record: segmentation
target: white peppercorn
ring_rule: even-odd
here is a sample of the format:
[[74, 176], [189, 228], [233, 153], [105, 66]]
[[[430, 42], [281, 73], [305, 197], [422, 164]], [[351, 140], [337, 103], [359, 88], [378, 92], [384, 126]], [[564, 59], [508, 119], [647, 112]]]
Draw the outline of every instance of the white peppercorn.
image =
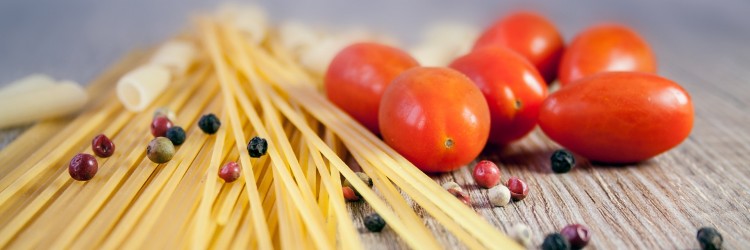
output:
[[509, 236], [520, 244], [524, 246], [528, 246], [531, 244], [531, 240], [532, 234], [531, 230], [526, 224], [520, 223], [516, 223], [518, 224], [513, 225], [511, 229], [510, 228]]
[[509, 189], [506, 187], [502, 185], [498, 185], [488, 190], [488, 197], [490, 202], [493, 206], [497, 206], [502, 207], [506, 205], [510, 202], [511, 198], [511, 194]]

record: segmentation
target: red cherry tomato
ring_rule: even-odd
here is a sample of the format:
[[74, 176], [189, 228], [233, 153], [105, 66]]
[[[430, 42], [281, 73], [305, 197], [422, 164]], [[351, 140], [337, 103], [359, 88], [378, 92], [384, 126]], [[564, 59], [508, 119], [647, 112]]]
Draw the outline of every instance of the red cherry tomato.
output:
[[424, 172], [447, 172], [467, 164], [477, 157], [486, 143], [489, 132], [490, 117], [489, 110], [480, 90], [465, 76], [459, 72], [448, 68], [434, 68], [418, 67], [406, 71], [394, 80], [388, 87], [383, 95], [379, 111], [379, 120], [382, 136], [385, 142], [409, 160]]
[[401, 73], [407, 69], [419, 66], [417, 61], [408, 54], [400, 49], [375, 43], [356, 43], [345, 48], [336, 55], [332, 61], [325, 76], [325, 88], [328, 99], [366, 127], [375, 134], [379, 134], [378, 119], [378, 110], [381, 97], [388, 84]]
[[491, 118], [491, 127], [489, 141], [496, 144], [504, 145], [521, 138], [530, 132], [536, 125], [540, 106], [547, 94], [547, 88], [545, 83], [534, 67], [525, 59], [518, 54], [506, 48], [492, 46], [475, 50], [465, 56], [458, 58], [452, 63], [451, 67], [465, 74], [478, 86], [484, 95], [490, 108]]
[[507, 47], [519, 53], [531, 62], [537, 69], [544, 78], [547, 83], [551, 83], [555, 79], [559, 62], [564, 49], [564, 44], [563, 39], [555, 26], [548, 20], [544, 17], [538, 14], [530, 12], [517, 12], [497, 21], [491, 26], [479, 37], [474, 46], [475, 49], [487, 46], [496, 45]]
[[687, 92], [677, 84], [669, 80], [650, 73], [632, 72], [603, 72], [580, 80], [550, 95], [542, 106], [539, 119], [540, 126], [546, 135], [556, 142], [576, 153], [593, 161], [609, 163], [633, 163], [651, 158], [676, 146], [688, 136], [692, 128], [694, 113], [691, 99]]
[[656, 73], [657, 68], [655, 56], [646, 41], [639, 36], [636, 32], [625, 26], [614, 24], [606, 24], [591, 27], [578, 35], [564, 52], [558, 74], [562, 87], [581, 78], [603, 71], [632, 71], [652, 73]]

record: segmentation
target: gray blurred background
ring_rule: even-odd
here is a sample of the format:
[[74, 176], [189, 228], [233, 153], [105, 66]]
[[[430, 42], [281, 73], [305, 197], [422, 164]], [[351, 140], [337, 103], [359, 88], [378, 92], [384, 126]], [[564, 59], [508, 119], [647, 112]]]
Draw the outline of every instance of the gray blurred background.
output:
[[[642, 0], [628, 1], [606, 0], [550, 1], [458, 1], [453, 0], [433, 1], [422, 0], [412, 1], [353, 1], [341, 0], [307, 1], [280, 0], [276, 1], [253, 1], [267, 9], [272, 21], [292, 19], [317, 25], [339, 27], [360, 26], [377, 31], [385, 31], [400, 38], [407, 45], [417, 41], [422, 30], [434, 20], [459, 20], [482, 27], [509, 12], [518, 9], [530, 9], [544, 14], [558, 26], [567, 42], [580, 31], [599, 22], [612, 21], [624, 23], [636, 29], [651, 45], [657, 55], [660, 74], [681, 84], [695, 97], [696, 111], [703, 120], [697, 123], [695, 133], [718, 133], [701, 124], [737, 118], [745, 127], [750, 121], [747, 102], [750, 98], [750, 16], [750, 0]], [[197, 14], [214, 11], [221, 1], [178, 0], [0, 0], [0, 87], [16, 79], [34, 73], [45, 73], [57, 79], [70, 79], [85, 85], [131, 50], [153, 46], [190, 27], [190, 17]], [[0, 130], [0, 150], [9, 143], [28, 126]], [[715, 106], [701, 104], [713, 100], [727, 101], [728, 109], [741, 111], [737, 113], [717, 114]]]
[[[711, 60], [750, 60], [750, 51], [746, 45], [750, 43], [750, 0], [713, 1], [705, 0], [668, 0], [606, 1], [596, 0], [574, 1], [353, 1], [338, 0], [318, 1], [283, 1], [253, 1], [267, 8], [271, 19], [276, 21], [291, 18], [323, 25], [360, 25], [395, 34], [408, 44], [426, 24], [435, 19], [448, 19], [461, 20], [484, 27], [496, 18], [513, 9], [522, 8], [537, 10], [555, 22], [567, 41], [587, 26], [600, 21], [618, 21], [633, 26], [651, 43], [660, 60], [671, 53], [660, 53], [668, 48], [682, 54], [687, 53], [706, 60], [706, 67], [712, 67]], [[212, 10], [221, 2], [189, 0], [0, 0], [0, 86], [11, 81], [35, 72], [45, 73], [59, 79], [70, 79], [85, 84], [130, 50], [151, 46], [189, 27], [189, 16]], [[710, 54], [717, 47], [730, 47], [739, 50], [722, 56]]]

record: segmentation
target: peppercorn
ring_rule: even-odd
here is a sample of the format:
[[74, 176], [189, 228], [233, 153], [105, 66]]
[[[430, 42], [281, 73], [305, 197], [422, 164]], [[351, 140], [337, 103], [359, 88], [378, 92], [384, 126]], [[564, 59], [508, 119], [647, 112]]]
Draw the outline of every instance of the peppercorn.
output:
[[176, 120], [176, 116], [174, 112], [168, 108], [166, 107], [161, 107], [159, 108], [158, 108], [154, 111], [153, 118], [154, 119], [159, 116], [163, 116], [167, 117], [170, 121], [174, 121]]
[[163, 116], [159, 116], [155, 118], [154, 118], [151, 124], [151, 132], [154, 137], [163, 137], [166, 135], [166, 131], [174, 125], [172, 123], [167, 117]]
[[247, 146], [247, 149], [250, 156], [254, 158], [258, 158], [266, 154], [268, 148], [268, 144], [266, 140], [266, 139], [256, 136], [249, 141], [249, 142]]
[[114, 154], [115, 149], [115, 145], [114, 144], [107, 136], [103, 134], [98, 134], [92, 141], [92, 150], [97, 156], [105, 158], [110, 156]]
[[529, 189], [526, 183], [521, 180], [517, 177], [511, 177], [507, 182], [507, 186], [511, 193], [511, 197], [514, 201], [518, 201], [522, 200], [528, 195]]
[[484, 160], [476, 164], [473, 171], [473, 177], [476, 183], [481, 187], [486, 188], [490, 188], [495, 186], [500, 182], [501, 173], [499, 169], [496, 164], [490, 161]]
[[722, 249], [723, 238], [719, 232], [715, 228], [709, 227], [703, 227], [698, 230], [697, 235], [697, 239], [700, 245], [702, 250], [718, 250]]
[[69, 173], [72, 178], [79, 181], [88, 181], [94, 177], [98, 170], [98, 163], [95, 157], [92, 155], [84, 153], [79, 153], [70, 160], [69, 165]]
[[385, 227], [386, 223], [384, 219], [379, 215], [379, 214], [376, 213], [369, 215], [364, 218], [364, 224], [367, 229], [372, 232], [380, 232]]
[[531, 240], [532, 234], [531, 230], [526, 224], [520, 223], [516, 223], [518, 224], [513, 225], [510, 231], [509, 236], [520, 244], [524, 246], [528, 246], [531, 244]]
[[566, 250], [571, 249], [570, 244], [564, 236], [563, 236], [559, 233], [554, 233], [552, 234], [548, 234], [545, 238], [542, 245], [542, 250]]
[[222, 178], [225, 182], [229, 183], [233, 182], [239, 178], [240, 176], [241, 169], [238, 163], [234, 162], [229, 162], [226, 164], [221, 168], [220, 169], [218, 174], [220, 178]]
[[173, 144], [168, 138], [162, 137], [157, 137], [150, 142], [146, 150], [147, 151], [147, 155], [150, 160], [155, 163], [161, 164], [170, 161], [175, 153], [175, 149]]
[[487, 193], [490, 203], [494, 206], [504, 207], [506, 205], [510, 202], [511, 198], [511, 194], [508, 188], [502, 185], [498, 185], [489, 189]]
[[344, 186], [346, 187], [342, 187], [342, 189], [343, 195], [346, 201], [360, 201], [361, 199], [360, 195], [356, 192], [355, 192], [353, 188]]
[[586, 226], [579, 224], [571, 224], [566, 226], [562, 229], [560, 233], [567, 239], [573, 249], [580, 249], [586, 246], [589, 241], [591, 236], [589, 230]]
[[216, 133], [221, 125], [221, 123], [217, 117], [212, 113], [210, 113], [206, 115], [203, 115], [200, 119], [198, 123], [199, 128], [204, 132], [208, 134], [212, 134]]
[[570, 171], [575, 165], [575, 159], [573, 155], [569, 151], [562, 149], [556, 151], [550, 156], [552, 170], [556, 173], [566, 173]]
[[460, 201], [469, 206], [471, 206], [471, 200], [468, 194], [462, 190], [461, 189], [451, 188], [453, 189], [448, 189], [449, 194], [450, 193], [460, 200]]
[[170, 128], [166, 131], [166, 137], [172, 142], [174, 146], [178, 146], [183, 144], [185, 140], [186, 136], [184, 129], [179, 126], [175, 126]]

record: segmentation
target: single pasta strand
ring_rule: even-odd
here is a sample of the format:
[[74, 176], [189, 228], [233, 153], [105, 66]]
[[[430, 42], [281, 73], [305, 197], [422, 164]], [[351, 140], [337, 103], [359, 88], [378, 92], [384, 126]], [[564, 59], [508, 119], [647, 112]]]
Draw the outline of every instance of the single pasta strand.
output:
[[[331, 180], [334, 187], [333, 192], [327, 190], [321, 198], [319, 202], [320, 206], [326, 209], [327, 213], [327, 218], [328, 224], [327, 224], [329, 236], [333, 241], [335, 238], [337, 224], [340, 224], [338, 219], [337, 219], [333, 210], [333, 204], [335, 201], [333, 197], [341, 195], [343, 197], [341, 178], [339, 171], [334, 167], [330, 167], [330, 161], [327, 161], [326, 167], [329, 171], [330, 175], [325, 177]], [[336, 144], [337, 146], [335, 135], [329, 130], [327, 128], [324, 134], [324, 139], [327, 145], [335, 150]]]

